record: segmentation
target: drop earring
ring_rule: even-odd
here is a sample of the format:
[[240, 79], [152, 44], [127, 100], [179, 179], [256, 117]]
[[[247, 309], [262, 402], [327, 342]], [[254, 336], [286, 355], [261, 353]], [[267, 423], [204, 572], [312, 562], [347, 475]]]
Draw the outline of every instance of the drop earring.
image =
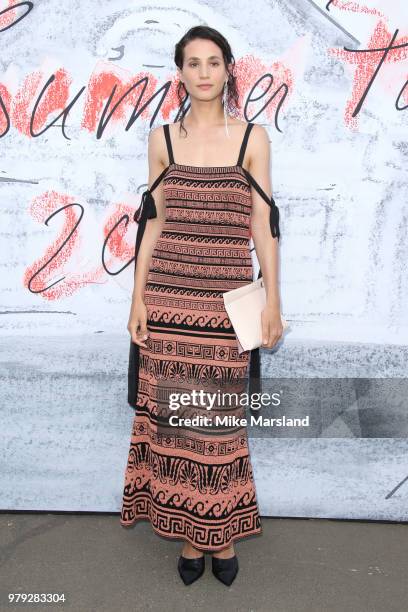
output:
[[230, 138], [229, 131], [228, 132], [227, 112], [227, 103], [228, 85], [228, 81], [226, 80], [224, 84], [222, 101], [223, 101], [224, 114], [225, 128], [226, 133], [228, 138]]

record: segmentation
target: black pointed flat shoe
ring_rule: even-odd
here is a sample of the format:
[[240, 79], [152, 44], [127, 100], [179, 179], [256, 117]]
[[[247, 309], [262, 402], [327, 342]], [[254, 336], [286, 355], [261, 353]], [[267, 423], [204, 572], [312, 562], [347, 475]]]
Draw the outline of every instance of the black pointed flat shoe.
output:
[[187, 558], [180, 555], [178, 563], [178, 570], [181, 577], [185, 585], [189, 585], [201, 577], [204, 572], [205, 568], [205, 559], [204, 555], [198, 558]]
[[212, 556], [212, 572], [217, 579], [227, 586], [230, 586], [234, 580], [238, 572], [239, 567], [238, 563], [238, 559], [236, 555], [232, 557], [227, 559], [223, 559]]

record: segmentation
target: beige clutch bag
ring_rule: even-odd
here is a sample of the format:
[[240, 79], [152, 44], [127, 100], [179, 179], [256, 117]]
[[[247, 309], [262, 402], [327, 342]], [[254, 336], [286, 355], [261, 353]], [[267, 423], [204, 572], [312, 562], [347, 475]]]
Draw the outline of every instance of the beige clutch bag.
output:
[[[261, 313], [266, 304], [266, 292], [264, 286], [263, 278], [261, 277], [255, 281], [233, 290], [225, 292], [223, 296], [226, 311], [229, 317], [238, 341], [238, 352], [240, 353], [260, 347], [262, 343]], [[281, 319], [284, 330], [290, 327], [287, 322], [283, 317]]]

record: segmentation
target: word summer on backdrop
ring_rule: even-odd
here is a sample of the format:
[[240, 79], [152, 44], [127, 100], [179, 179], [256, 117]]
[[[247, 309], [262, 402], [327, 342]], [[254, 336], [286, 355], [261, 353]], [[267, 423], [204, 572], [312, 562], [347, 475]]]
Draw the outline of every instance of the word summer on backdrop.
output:
[[[249, 407], [253, 410], [258, 410], [263, 406], [279, 406], [281, 402], [281, 393], [254, 393], [250, 394], [246, 393], [209, 393], [202, 390], [191, 390], [193, 391], [178, 393], [174, 392], [169, 395], [169, 410], [176, 411], [183, 407], [200, 407], [210, 412], [215, 406], [218, 410], [228, 406]], [[187, 418], [174, 414], [169, 417], [168, 422], [170, 426], [183, 426], [204, 427], [225, 426], [230, 427], [245, 426], [249, 424], [247, 418], [234, 415], [224, 415], [217, 414], [213, 416], [202, 414]], [[269, 417], [251, 414], [249, 423], [254, 426], [280, 427], [309, 426], [309, 414], [302, 418], [288, 418], [284, 415], [277, 417]]]

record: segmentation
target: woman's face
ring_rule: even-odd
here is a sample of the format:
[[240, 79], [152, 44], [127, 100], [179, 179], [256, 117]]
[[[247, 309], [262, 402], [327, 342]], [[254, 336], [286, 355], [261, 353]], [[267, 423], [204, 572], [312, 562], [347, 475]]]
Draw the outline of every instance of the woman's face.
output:
[[[184, 56], [183, 69], [178, 71], [178, 75], [181, 81], [184, 82], [185, 87], [191, 98], [195, 97], [200, 100], [210, 100], [218, 96], [222, 95], [224, 84], [228, 77], [221, 49], [212, 41], [205, 39], [195, 39], [187, 44], [184, 49]], [[199, 85], [210, 85], [206, 88]]]

